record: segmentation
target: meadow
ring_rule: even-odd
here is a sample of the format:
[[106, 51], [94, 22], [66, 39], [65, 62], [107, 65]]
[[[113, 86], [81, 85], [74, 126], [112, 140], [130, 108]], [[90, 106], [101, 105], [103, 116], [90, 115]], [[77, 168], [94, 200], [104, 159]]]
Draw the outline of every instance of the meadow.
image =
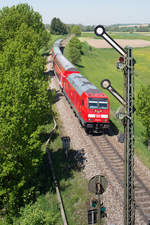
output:
[[[84, 44], [82, 59], [78, 68], [85, 77], [89, 80], [96, 86], [101, 89], [100, 82], [104, 79], [109, 79], [113, 87], [123, 96], [124, 94], [124, 78], [122, 70], [116, 70], [116, 63], [120, 55], [113, 49], [98, 49], [90, 47], [88, 44]], [[136, 101], [140, 88], [144, 86], [150, 85], [150, 57], [149, 53], [150, 51], [150, 47], [146, 47], [142, 48], [133, 48], [133, 56], [136, 60], [134, 76], [135, 89], [135, 104], [136, 106]], [[146, 142], [144, 137], [144, 133], [145, 129], [141, 123], [138, 119], [135, 112], [135, 152], [138, 157], [143, 161], [146, 166], [150, 168], [150, 151], [147, 150]], [[123, 127], [120, 121], [115, 118], [115, 113], [120, 104], [111, 94], [109, 94], [107, 90], [102, 90], [109, 96], [111, 108], [111, 119], [113, 123], [117, 126], [120, 131], [123, 131]], [[119, 37], [131, 39], [137, 37], [135, 38], [150, 40], [150, 36], [144, 34], [117, 33], [110, 36], [119, 39]], [[81, 36], [90, 35], [92, 38], [92, 33], [84, 34]]]
[[[146, 40], [150, 41], [150, 32], [138, 32], [134, 33], [124, 32], [108, 32], [109, 35], [114, 39], [129, 39], [133, 40], [138, 39]], [[96, 36], [94, 32], [82, 32], [82, 33], [81, 37], [85, 37], [98, 39], [100, 38]]]

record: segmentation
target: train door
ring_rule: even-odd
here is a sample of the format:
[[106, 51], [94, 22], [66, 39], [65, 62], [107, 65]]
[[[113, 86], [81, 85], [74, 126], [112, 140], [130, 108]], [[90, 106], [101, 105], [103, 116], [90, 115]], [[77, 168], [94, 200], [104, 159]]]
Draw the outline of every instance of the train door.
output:
[[74, 95], [73, 103], [76, 108], [76, 96], [77, 98], [76, 93], [77, 92], [73, 91], [73, 97]]
[[85, 99], [82, 95], [80, 102], [80, 114], [82, 117], [83, 119], [85, 108]]

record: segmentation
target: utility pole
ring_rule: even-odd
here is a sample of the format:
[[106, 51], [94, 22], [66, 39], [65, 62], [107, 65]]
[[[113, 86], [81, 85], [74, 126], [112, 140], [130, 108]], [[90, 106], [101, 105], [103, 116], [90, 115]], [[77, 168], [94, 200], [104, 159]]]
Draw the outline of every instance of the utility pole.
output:
[[120, 103], [125, 107], [125, 112], [123, 116], [124, 133], [125, 137], [124, 158], [125, 156], [124, 165], [125, 169], [124, 180], [125, 180], [124, 185], [124, 225], [135, 225], [135, 211], [134, 188], [134, 67], [135, 61], [132, 56], [132, 48], [127, 46], [125, 50], [107, 34], [104, 27], [100, 25], [98, 25], [95, 29], [95, 33], [96, 35], [101, 37], [107, 41], [121, 56], [118, 63], [117, 64], [117, 68], [123, 69], [125, 84], [125, 100], [121, 97], [119, 93], [112, 87], [110, 81], [106, 79], [101, 82], [101, 86], [109, 91], [113, 96], [117, 98]]

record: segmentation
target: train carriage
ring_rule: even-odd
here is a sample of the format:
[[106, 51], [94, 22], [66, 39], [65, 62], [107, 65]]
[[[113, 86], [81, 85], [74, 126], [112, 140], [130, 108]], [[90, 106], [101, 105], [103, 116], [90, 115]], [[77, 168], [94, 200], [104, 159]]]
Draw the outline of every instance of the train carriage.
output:
[[59, 81], [59, 83], [62, 89], [64, 86], [64, 79], [68, 77], [68, 75], [74, 73], [74, 72], [79, 73], [80, 73], [74, 65], [70, 63], [66, 57], [64, 57], [60, 49], [60, 45], [62, 41], [62, 39], [60, 39], [56, 41], [54, 45], [52, 50], [53, 64], [55, 74], [57, 77]]

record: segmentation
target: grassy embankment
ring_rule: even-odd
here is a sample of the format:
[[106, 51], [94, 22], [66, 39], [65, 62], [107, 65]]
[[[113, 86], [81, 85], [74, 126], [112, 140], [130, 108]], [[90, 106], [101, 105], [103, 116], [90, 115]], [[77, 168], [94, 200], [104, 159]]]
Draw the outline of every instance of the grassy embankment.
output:
[[[84, 55], [82, 56], [82, 60], [78, 68], [84, 76], [100, 89], [100, 81], [106, 78], [110, 80], [114, 88], [123, 96], [123, 72], [116, 69], [116, 63], [120, 55], [113, 49], [100, 49], [90, 48], [86, 46], [84, 50]], [[150, 57], [149, 53], [150, 51], [150, 47], [143, 48], [133, 48], [133, 55], [136, 60], [134, 77], [135, 75], [135, 103], [136, 101], [138, 92], [142, 86], [147, 86], [150, 82], [149, 74], [150, 68]], [[147, 147], [145, 144], [144, 135], [143, 137], [144, 127], [137, 118], [135, 113], [135, 151], [138, 156], [144, 163], [146, 165], [150, 168], [150, 153], [147, 149]], [[122, 126], [115, 118], [114, 113], [120, 105], [114, 97], [104, 90], [104, 91], [109, 97], [112, 111], [111, 115], [111, 119], [119, 129], [123, 130]], [[117, 39], [121, 38], [134, 39], [136, 38], [141, 39], [145, 39], [150, 41], [150, 36], [141, 34], [117, 33], [110, 36]], [[88, 37], [89, 33], [82, 35]], [[91, 34], [89, 35], [93, 37], [95, 35], [90, 33]]]
[[[62, 198], [65, 207], [65, 211], [67, 216], [68, 224], [79, 225], [81, 224], [86, 225], [87, 221], [86, 202], [90, 195], [88, 191], [88, 186], [87, 181], [83, 175], [82, 170], [82, 164], [80, 168], [77, 162], [79, 161], [75, 159], [77, 156], [78, 150], [72, 149], [69, 150], [69, 159], [67, 160], [65, 159], [62, 148], [62, 143], [61, 141], [59, 132], [57, 133], [58, 135], [56, 139], [50, 144], [50, 148], [53, 152], [53, 159], [56, 175], [58, 180]], [[84, 157], [83, 155], [83, 159], [84, 161]], [[61, 122], [58, 123], [61, 124]]]

